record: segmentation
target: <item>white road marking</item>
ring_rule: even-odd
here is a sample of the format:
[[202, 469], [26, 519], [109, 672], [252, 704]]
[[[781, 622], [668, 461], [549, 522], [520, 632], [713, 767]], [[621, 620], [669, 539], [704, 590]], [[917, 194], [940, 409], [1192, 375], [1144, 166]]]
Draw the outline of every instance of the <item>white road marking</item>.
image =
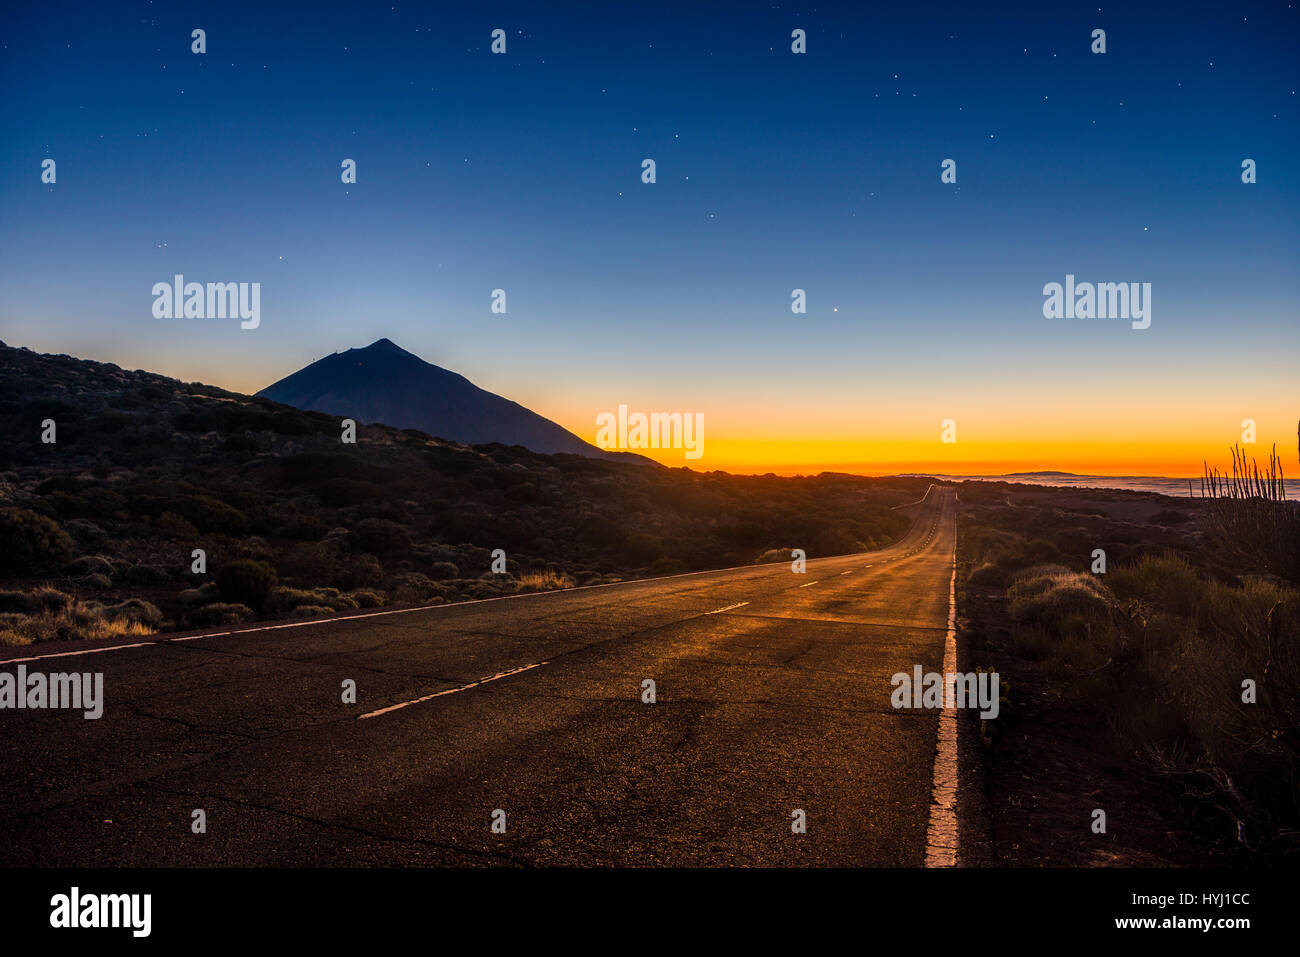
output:
[[480, 679], [459, 687], [448, 689], [360, 715], [357, 720], [378, 716], [416, 704], [476, 687], [539, 667], [549, 663], [547, 660]]
[[809, 582], [803, 585], [797, 587], [804, 588], [809, 587], [819, 583], [819, 580], [814, 580], [816, 581]]
[[[958, 846], [958, 822], [956, 812], [958, 780], [957, 730], [956, 707], [947, 705], [947, 698], [944, 709], [940, 712], [938, 735], [933, 774], [932, 800], [927, 831], [926, 867], [956, 867]], [[956, 611], [955, 596], [956, 559], [954, 546], [953, 569], [950, 585], [950, 607], [944, 649], [943, 671], [945, 676], [957, 674], [957, 659], [955, 637]]]
[[114, 651], [125, 648], [134, 648], [157, 644], [157, 642], [143, 642], [132, 644], [111, 646], [99, 648], [80, 650], [4, 660], [0, 662], [0, 667], [6, 667], [11, 664], [55, 658]]
[[750, 602], [746, 601], [734, 604], [705, 613], [707, 615], [717, 614], [723, 612], [748, 605]]

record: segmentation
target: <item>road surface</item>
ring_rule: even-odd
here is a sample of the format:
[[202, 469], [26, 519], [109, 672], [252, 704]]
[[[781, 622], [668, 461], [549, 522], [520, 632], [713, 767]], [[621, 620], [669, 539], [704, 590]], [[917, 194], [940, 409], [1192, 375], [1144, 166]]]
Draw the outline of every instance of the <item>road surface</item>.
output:
[[[105, 711], [98, 721], [76, 712], [0, 710], [0, 864], [57, 866], [476, 865], [924, 865], [939, 713], [890, 707], [890, 677], [897, 672], [942, 670], [955, 538], [954, 489], [933, 487], [903, 540], [881, 551], [808, 562], [805, 575], [785, 563], [190, 638], [146, 639], [142, 646], [85, 654], [93, 645], [31, 646], [0, 652], [0, 670], [16, 672], [16, 660], [73, 649], [75, 655], [25, 661], [30, 672], [103, 671]], [[342, 703], [343, 681], [356, 681], [357, 704]], [[193, 833], [194, 810], [205, 812], [206, 833]], [[791, 831], [796, 809], [806, 816], [806, 834]], [[655, 681], [656, 703], [642, 702], [646, 679]], [[496, 810], [504, 811], [505, 833], [492, 832]]]

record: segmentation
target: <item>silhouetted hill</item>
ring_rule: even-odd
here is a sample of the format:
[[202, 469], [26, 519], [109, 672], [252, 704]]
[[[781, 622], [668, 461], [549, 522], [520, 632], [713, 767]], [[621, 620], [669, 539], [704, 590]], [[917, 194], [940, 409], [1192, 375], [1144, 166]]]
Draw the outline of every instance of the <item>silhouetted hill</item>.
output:
[[[0, 345], [0, 640], [1, 644], [228, 624], [253, 618], [323, 615], [361, 606], [425, 604], [743, 564], [801, 547], [812, 558], [881, 546], [901, 534], [910, 523], [890, 507], [919, 498], [929, 481], [837, 475], [791, 478], [703, 473], [648, 464], [638, 456], [545, 455], [499, 443], [471, 447], [384, 425], [360, 426], [354, 444], [342, 443], [338, 418], [208, 386], [65, 356], [44, 355]], [[206, 572], [192, 571], [194, 549], [206, 553]], [[497, 548], [505, 552], [505, 572], [492, 570]], [[56, 442], [43, 442], [51, 421]]]
[[261, 390], [258, 395], [305, 410], [352, 418], [361, 423], [381, 423], [398, 428], [414, 428], [438, 437], [466, 444], [498, 443], [523, 446], [535, 452], [550, 454], [563, 452], [604, 458], [608, 454], [549, 420], [512, 401], [477, 387], [461, 375], [431, 364], [383, 338], [361, 349], [352, 349], [323, 358]]

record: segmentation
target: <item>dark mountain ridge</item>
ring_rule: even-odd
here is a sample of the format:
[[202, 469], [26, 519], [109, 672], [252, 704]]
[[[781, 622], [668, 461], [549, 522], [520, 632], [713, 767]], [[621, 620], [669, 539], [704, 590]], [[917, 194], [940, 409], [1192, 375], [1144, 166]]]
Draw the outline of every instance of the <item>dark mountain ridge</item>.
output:
[[363, 424], [383, 423], [400, 429], [413, 428], [434, 436], [469, 445], [493, 443], [522, 446], [542, 454], [569, 453], [605, 458], [608, 454], [550, 420], [506, 398], [480, 388], [461, 375], [432, 364], [383, 338], [363, 348], [355, 348], [325, 357], [261, 390], [256, 394], [304, 410], [349, 417]]

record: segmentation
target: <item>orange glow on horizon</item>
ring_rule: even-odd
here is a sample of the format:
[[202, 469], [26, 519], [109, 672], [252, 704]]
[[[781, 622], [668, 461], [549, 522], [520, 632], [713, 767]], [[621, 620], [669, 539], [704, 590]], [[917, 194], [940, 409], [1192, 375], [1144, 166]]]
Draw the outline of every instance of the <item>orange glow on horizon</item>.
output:
[[[1229, 442], [1221, 442], [1217, 448], [1206, 442], [1185, 440], [1162, 443], [1137, 442], [1123, 443], [1099, 441], [995, 442], [962, 441], [953, 445], [900, 441], [858, 442], [812, 439], [766, 440], [710, 439], [706, 434], [702, 457], [688, 460], [680, 449], [630, 449], [669, 467], [685, 467], [702, 472], [718, 470], [736, 474], [810, 475], [828, 471], [865, 475], [891, 475], [903, 473], [967, 475], [996, 475], [1043, 471], [1055, 471], [1098, 476], [1160, 476], [1172, 478], [1196, 478], [1202, 474], [1204, 462], [1222, 468], [1229, 459]], [[1263, 461], [1267, 459], [1271, 443], [1261, 439], [1247, 453]], [[1287, 474], [1300, 476], [1300, 465]], [[594, 434], [582, 436], [590, 442]]]

